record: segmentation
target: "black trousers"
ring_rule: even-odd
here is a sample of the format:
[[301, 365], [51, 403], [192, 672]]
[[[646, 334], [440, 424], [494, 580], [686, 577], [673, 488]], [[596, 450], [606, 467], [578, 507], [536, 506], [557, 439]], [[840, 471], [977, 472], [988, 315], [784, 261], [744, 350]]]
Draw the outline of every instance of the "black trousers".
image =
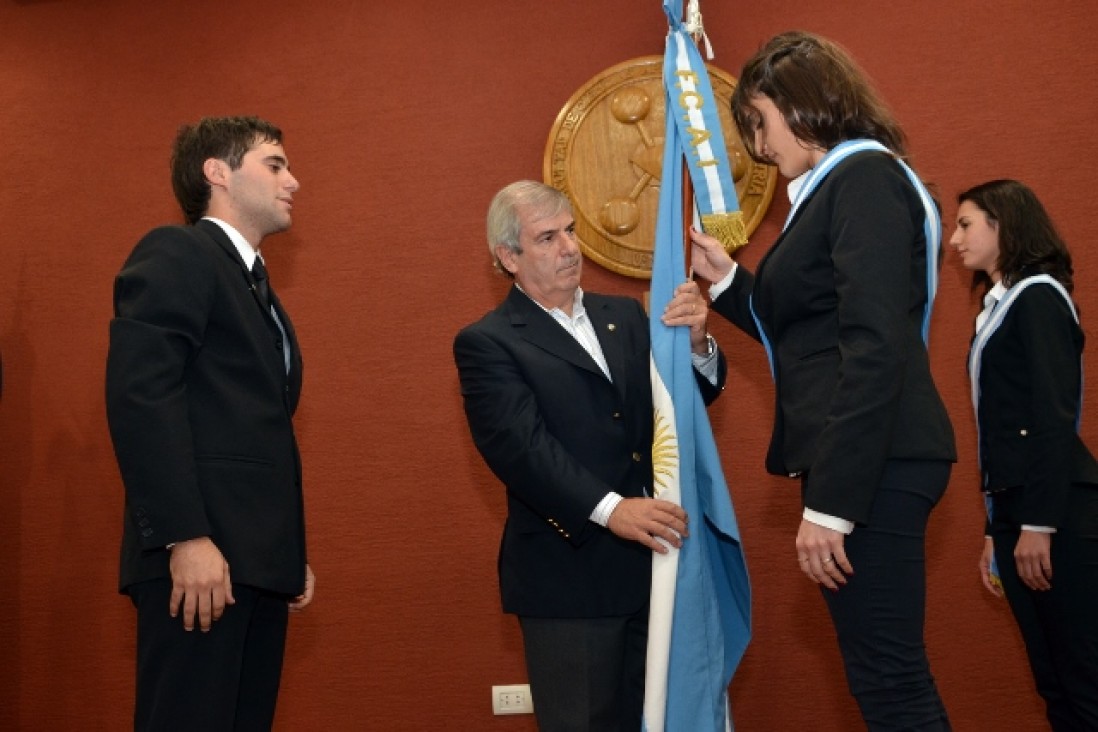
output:
[[268, 730], [272, 727], [281, 673], [288, 617], [287, 598], [240, 585], [233, 585], [234, 605], [227, 607], [221, 619], [215, 622], [209, 632], [183, 630], [182, 618], [169, 616], [170, 579], [138, 583], [128, 590], [138, 615], [136, 708], [134, 718], [134, 730], [162, 732], [202, 730], [206, 732]]
[[952, 465], [945, 461], [889, 460], [877, 491], [868, 525], [856, 527], [843, 544], [855, 572], [837, 592], [821, 588], [837, 634], [850, 691], [856, 699], [869, 731], [943, 732], [952, 728], [931, 674], [924, 641], [926, 579], [925, 564], [925, 530], [930, 512], [946, 489]]
[[647, 641], [648, 611], [647, 607], [633, 616], [567, 619], [520, 617], [527, 668], [535, 714], [540, 732], [638, 732], [641, 728]]
[[1069, 494], [1067, 520], [1051, 538], [1052, 577], [1050, 591], [1032, 591], [1019, 579], [1013, 553], [1021, 530], [1012, 504], [1018, 496], [1009, 491], [994, 494], [991, 527], [996, 561], [1005, 594], [1022, 635], [1038, 692], [1045, 702], [1048, 721], [1055, 732], [1078, 732], [1098, 730], [1098, 486], [1073, 485]]

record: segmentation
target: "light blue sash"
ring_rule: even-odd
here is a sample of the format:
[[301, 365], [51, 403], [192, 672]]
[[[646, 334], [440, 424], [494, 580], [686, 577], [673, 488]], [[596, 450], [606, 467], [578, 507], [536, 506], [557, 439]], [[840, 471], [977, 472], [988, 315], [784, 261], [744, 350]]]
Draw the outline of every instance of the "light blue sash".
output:
[[[968, 365], [972, 401], [976, 419], [977, 437], [977, 459], [982, 472], [982, 461], [979, 412], [980, 389], [979, 385], [982, 362], [982, 352], [988, 341], [1001, 325], [1008, 311], [1021, 292], [1031, 285], [1038, 284], [1046, 284], [1055, 288], [1066, 301], [1075, 321], [1079, 324], [1079, 316], [1070, 295], [1060, 282], [1046, 274], [1039, 274], [1022, 280], [1008, 289], [993, 309], [987, 319], [977, 332], [970, 350]], [[1080, 394], [1076, 419], [1076, 431], [1080, 428], [1081, 422], [1083, 371], [1082, 355], [1080, 357]], [[1001, 583], [997, 562], [993, 554], [989, 570], [992, 581]], [[993, 517], [993, 505], [990, 493], [985, 493], [985, 507], [989, 522]]]
[[[924, 343], [928, 344], [930, 321], [938, 284], [938, 264], [942, 233], [940, 216], [932, 197], [914, 171], [902, 160], [895, 158], [902, 168], [918, 194], [925, 210], [924, 231], [926, 242], [926, 263], [927, 299], [921, 332]], [[783, 234], [801, 206], [838, 163], [854, 154], [872, 151], [892, 154], [888, 148], [875, 140], [859, 139], [843, 142], [828, 152], [810, 172], [795, 198], [783, 227]], [[750, 310], [759, 332], [770, 363], [772, 378], [774, 375], [774, 362], [771, 345], [757, 316], [751, 298], [749, 302]]]
[[[1039, 274], [1022, 280], [1008, 289], [996, 305], [983, 325], [977, 332], [970, 350], [968, 365], [972, 403], [976, 416], [977, 431], [979, 439], [979, 416], [978, 412], [980, 395], [979, 381], [982, 363], [982, 352], [987, 342], [1000, 326], [1013, 303], [1022, 291], [1033, 284], [1046, 284], [1054, 287], [1066, 301], [1075, 321], [1079, 323], [1078, 314], [1070, 295], [1060, 282], [1046, 274]], [[1077, 431], [1080, 425], [1082, 404], [1082, 393], [1080, 395], [1076, 424]], [[1080, 383], [1082, 388], [1083, 371], [1082, 366], [1082, 357], [1080, 357]]]

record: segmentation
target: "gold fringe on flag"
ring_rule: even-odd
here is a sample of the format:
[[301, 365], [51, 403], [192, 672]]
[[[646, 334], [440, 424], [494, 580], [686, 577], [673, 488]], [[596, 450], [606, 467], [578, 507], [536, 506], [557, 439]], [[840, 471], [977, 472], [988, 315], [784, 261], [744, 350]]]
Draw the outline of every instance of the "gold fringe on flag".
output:
[[749, 243], [742, 211], [736, 211], [731, 213], [712, 214], [702, 215], [701, 220], [702, 226], [705, 232], [718, 239], [730, 254]]

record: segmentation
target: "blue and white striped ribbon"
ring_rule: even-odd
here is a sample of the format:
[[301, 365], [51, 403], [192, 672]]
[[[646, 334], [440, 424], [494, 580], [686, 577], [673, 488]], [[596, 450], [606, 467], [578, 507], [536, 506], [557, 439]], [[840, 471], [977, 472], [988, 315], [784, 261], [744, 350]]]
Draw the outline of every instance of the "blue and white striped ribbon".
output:
[[[896, 158], [919, 196], [925, 210], [924, 233], [926, 244], [926, 270], [927, 298], [921, 332], [924, 343], [929, 343], [929, 327], [938, 284], [938, 264], [942, 235], [942, 226], [939, 213], [932, 196], [912, 169], [902, 160]], [[866, 139], [844, 141], [830, 150], [808, 174], [793, 201], [782, 231], [787, 229], [801, 206], [839, 162], [854, 154], [873, 151], [893, 154], [886, 146], [874, 140]], [[770, 364], [772, 377], [776, 375], [771, 344], [755, 311], [752, 298], [749, 302], [751, 315], [755, 321]]]
[[[1060, 282], [1045, 273], [1022, 279], [1006, 291], [974, 338], [970, 351], [968, 364], [972, 404], [977, 418], [977, 429], [979, 438], [979, 423], [978, 414], [980, 394], [979, 382], [982, 363], [982, 352], [988, 341], [1002, 323], [1008, 311], [1020, 293], [1033, 284], [1046, 284], [1055, 288], [1066, 301], [1075, 321], [1079, 323], [1079, 316], [1070, 295]], [[1080, 394], [1079, 409], [1076, 419], [1077, 431], [1081, 422], [1082, 394]], [[1080, 366], [1080, 385], [1082, 389], [1082, 360]]]
[[[942, 226], [938, 210], [929, 192], [915, 173], [904, 161], [896, 158], [918, 194], [925, 210], [924, 231], [926, 242], [927, 298], [922, 329], [923, 341], [928, 344], [930, 321], [938, 284], [938, 264], [942, 234]], [[828, 152], [812, 170], [797, 194], [783, 228], [784, 232], [803, 203], [838, 163], [854, 154], [870, 151], [883, 152], [894, 155], [889, 149], [878, 141], [866, 139], [844, 141]]]
[[725, 231], [709, 231], [727, 246], [746, 243], [746, 234], [743, 230], [742, 219], [737, 217], [735, 241], [730, 241], [727, 232], [731, 225], [721, 223], [721, 218], [739, 215], [740, 208], [727, 149], [719, 116], [719, 102], [712, 89], [705, 63], [688, 30], [681, 21], [682, 0], [663, 0], [670, 25], [666, 45], [663, 74], [667, 93], [666, 102], [668, 111], [674, 110], [675, 130], [687, 162], [696, 201], [705, 228], [712, 222]]
[[[1046, 284], [1055, 288], [1065, 300], [1075, 321], [1079, 324], [1079, 316], [1070, 295], [1060, 282], [1046, 274], [1039, 274], [1022, 280], [1011, 287], [1004, 293], [984, 323], [978, 330], [971, 346], [968, 363], [970, 381], [971, 397], [976, 418], [978, 466], [982, 467], [982, 458], [979, 413], [980, 387], [980, 378], [982, 363], [982, 352], [988, 341], [1001, 325], [1009, 309], [1023, 290], [1034, 284]], [[1076, 431], [1080, 429], [1083, 398], [1083, 363], [1080, 355], [1080, 393], [1076, 418]], [[989, 522], [993, 519], [993, 504], [991, 494], [985, 492], [985, 507]], [[989, 571], [994, 581], [999, 581], [1000, 575], [997, 562], [993, 554]]]

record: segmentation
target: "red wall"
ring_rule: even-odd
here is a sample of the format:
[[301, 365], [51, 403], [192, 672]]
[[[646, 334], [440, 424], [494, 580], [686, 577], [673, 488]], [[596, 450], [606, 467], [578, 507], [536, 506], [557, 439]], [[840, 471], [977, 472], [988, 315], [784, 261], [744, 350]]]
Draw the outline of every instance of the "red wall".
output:
[[[114, 590], [123, 497], [105, 426], [101, 391], [113, 276], [140, 234], [177, 217], [168, 182], [168, 147], [178, 124], [209, 114], [257, 113], [282, 124], [299, 191], [293, 229], [265, 246], [275, 285], [296, 320], [307, 362], [306, 389], [298, 420], [306, 472], [312, 562], [319, 578], [316, 603], [292, 622], [277, 728], [285, 730], [533, 730], [532, 717], [492, 718], [488, 687], [525, 681], [517, 623], [499, 612], [494, 566], [505, 501], [467, 437], [450, 350], [453, 334], [502, 298], [506, 285], [491, 274], [483, 234], [484, 209], [495, 190], [516, 178], [539, 176], [545, 140], [559, 107], [588, 79], [617, 62], [662, 51], [665, 22], [657, 0], [557, 0], [547, 3], [332, 0], [311, 3], [6, 0], [0, 3], [0, 339], [6, 374], [0, 410], [0, 727], [34, 730], [125, 728], [132, 704], [134, 612]], [[1098, 224], [1092, 190], [1098, 19], [1089, 0], [928, 0], [922, 3], [712, 2], [702, 3], [718, 65], [732, 73], [771, 33], [799, 26], [844, 43], [873, 75], [910, 134], [916, 166], [937, 185], [949, 220], [957, 190], [991, 177], [1021, 177], [1038, 191], [1074, 249], [1084, 323], [1093, 337], [1098, 308]], [[742, 730], [845, 730], [857, 727], [823, 604], [796, 569], [797, 490], [761, 468], [773, 397], [762, 351], [720, 321], [712, 327], [732, 360], [730, 388], [711, 412], [742, 528], [754, 589], [754, 638], [731, 688], [736, 724]], [[961, 460], [930, 530], [928, 643], [934, 670], [957, 730], [1041, 729], [1041, 714], [1007, 608], [981, 590], [975, 569], [982, 527], [964, 363], [975, 304], [953, 255], [947, 256], [933, 333], [933, 365], [958, 433]], [[741, 261], [752, 266], [773, 239], [788, 206], [782, 191]], [[640, 294], [646, 285], [591, 265], [584, 278], [587, 289]], [[1091, 389], [1084, 436], [1098, 448], [1098, 404]], [[1091, 357], [1087, 380], [1098, 385], [1098, 361]]]

